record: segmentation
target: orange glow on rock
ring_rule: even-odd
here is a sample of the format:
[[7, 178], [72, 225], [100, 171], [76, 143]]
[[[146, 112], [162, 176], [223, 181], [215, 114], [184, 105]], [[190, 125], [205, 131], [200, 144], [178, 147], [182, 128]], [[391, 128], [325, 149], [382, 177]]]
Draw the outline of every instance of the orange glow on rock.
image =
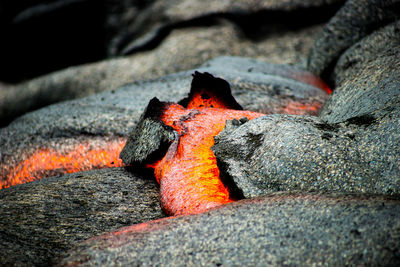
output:
[[311, 73], [304, 71], [305, 72], [301, 72], [300, 71], [292, 75], [291, 79], [292, 78], [299, 81], [313, 86], [321, 89], [326, 92], [326, 93], [331, 94], [332, 92], [331, 88], [320, 78]]
[[287, 114], [298, 115], [317, 114], [319, 110], [320, 110], [322, 105], [320, 103], [316, 102], [311, 105], [307, 105], [297, 102], [290, 102], [287, 106], [282, 109], [283, 113]]
[[[250, 120], [257, 117], [263, 116], [264, 114], [247, 111], [236, 110], [220, 108], [214, 108], [202, 107], [194, 109], [186, 109], [177, 104], [169, 104], [162, 115], [161, 120], [179, 133], [179, 139], [173, 142], [162, 160], [155, 164], [155, 177], [160, 184], [161, 196], [161, 204], [166, 213], [170, 215], [176, 215], [193, 214], [206, 211], [210, 208], [231, 202], [228, 190], [220, 180], [220, 175], [216, 160], [211, 148], [214, 143], [214, 136], [220, 133], [225, 126], [227, 120], [238, 119], [245, 117]], [[192, 107], [200, 105], [197, 102]]]
[[6, 173], [5, 179], [0, 180], [0, 189], [41, 179], [43, 178], [61, 174], [70, 173], [108, 167], [118, 167], [123, 166], [122, 160], [119, 159], [119, 154], [126, 142], [126, 138], [118, 138], [111, 141], [103, 141], [100, 147], [92, 147], [90, 142], [78, 144], [69, 151], [62, 153], [54, 149], [49, 148], [45, 149], [39, 149], [15, 166], [0, 168], [0, 173]]
[[226, 105], [222, 99], [218, 99], [212, 92], [207, 92], [203, 89], [202, 91], [194, 93], [192, 99], [190, 99], [190, 101], [187, 106], [188, 109], [199, 108], [226, 108]]

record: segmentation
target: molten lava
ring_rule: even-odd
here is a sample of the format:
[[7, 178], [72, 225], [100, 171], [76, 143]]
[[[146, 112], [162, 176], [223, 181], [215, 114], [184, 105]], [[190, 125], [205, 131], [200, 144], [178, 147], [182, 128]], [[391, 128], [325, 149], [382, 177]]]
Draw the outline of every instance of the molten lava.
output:
[[25, 159], [16, 165], [0, 171], [6, 174], [6, 179], [0, 181], [0, 189], [6, 188], [12, 186], [37, 180], [58, 174], [70, 173], [107, 167], [115, 167], [124, 166], [118, 156], [124, 145], [127, 139], [121, 138], [117, 138], [111, 141], [105, 142], [99, 147], [96, 141], [96, 146], [92, 147], [89, 142], [79, 144], [68, 151], [63, 153], [54, 149], [39, 149]]
[[221, 181], [216, 159], [211, 149], [214, 143], [214, 136], [218, 135], [225, 126], [227, 120], [238, 119], [245, 117], [251, 119], [262, 116], [263, 114], [246, 111], [218, 108], [213, 108], [203, 107], [195, 109], [186, 109], [177, 104], [170, 104], [162, 116], [162, 120], [165, 124], [174, 128], [179, 134], [179, 139], [172, 144], [164, 157], [155, 165], [155, 175], [157, 180], [160, 184], [161, 196], [161, 203], [164, 210], [169, 214], [173, 215], [192, 214], [204, 211], [213, 207], [233, 201], [230, 197], [227, 189]]
[[229, 84], [223, 80], [206, 73], [202, 74], [195, 72], [192, 84], [192, 88], [186, 103], [186, 108], [181, 105], [172, 103], [161, 103], [159, 118], [164, 124], [171, 127], [177, 132], [179, 137], [171, 144], [163, 158], [155, 163], [146, 165], [154, 168], [155, 176], [160, 185], [162, 207], [167, 214], [174, 215], [193, 214], [201, 212], [213, 207], [233, 201], [226, 187], [221, 181], [216, 159], [211, 149], [214, 143], [214, 137], [220, 133], [225, 126], [227, 120], [238, 119], [245, 117], [251, 119], [265, 115], [260, 113], [231, 109], [235, 108], [241, 108], [231, 95]]
[[[160, 184], [161, 196], [161, 205], [166, 212], [171, 215], [193, 214], [201, 212], [213, 207], [233, 201], [226, 187], [221, 181], [216, 159], [211, 149], [214, 143], [214, 137], [220, 133], [225, 126], [227, 120], [246, 118], [250, 120], [264, 115], [264, 114], [241, 110], [241, 106], [236, 101], [231, 94], [229, 84], [225, 81], [207, 73], [203, 74], [196, 72], [193, 79], [191, 90], [188, 97], [177, 103], [162, 103], [157, 112], [157, 123], [162, 122], [165, 127], [171, 128], [176, 132], [177, 136], [171, 144], [167, 141], [167, 152], [161, 156], [157, 162], [146, 162], [146, 166], [154, 169], [155, 177]], [[118, 157], [127, 139], [117, 138], [110, 141], [105, 140], [92, 144], [88, 141], [77, 145], [71, 149], [62, 151], [51, 148], [37, 150], [17, 164], [12, 166], [0, 166], [0, 174], [3, 178], [0, 182], [0, 189], [32, 181], [57, 174], [69, 173], [107, 167], [118, 167], [124, 165]], [[306, 73], [302, 73], [291, 77], [318, 87], [330, 93], [330, 89], [320, 79]], [[304, 114], [301, 112], [314, 111], [320, 106], [307, 106], [297, 103], [291, 103], [283, 108], [283, 112], [291, 114]]]
[[[217, 206], [233, 201], [228, 190], [220, 179], [220, 174], [215, 156], [210, 148], [214, 145], [214, 137], [220, 133], [225, 126], [227, 120], [246, 118], [250, 120], [266, 114], [244, 111], [231, 94], [230, 87], [228, 83], [207, 73], [194, 72], [193, 79], [189, 96], [178, 103], [163, 103], [155, 99], [151, 101], [143, 116], [143, 120], [148, 118], [160, 121], [167, 127], [171, 127], [177, 133], [177, 137], [171, 142], [164, 156], [156, 162], [146, 162], [148, 168], [154, 168], [155, 176], [160, 185], [161, 197], [161, 205], [165, 212], [170, 215], [196, 214]], [[298, 113], [303, 114], [311, 111], [315, 112], [320, 106], [309, 107], [298, 103], [291, 103], [283, 108], [283, 112], [294, 114]], [[315, 85], [326, 90], [325, 84], [317, 78], [302, 73], [293, 78]], [[130, 154], [124, 152], [123, 158], [129, 163], [141, 162], [139, 158], [131, 160], [126, 156]], [[141, 130], [145, 134], [152, 131], [151, 129], [144, 130], [138, 129], [134, 136], [138, 136]], [[142, 148], [133, 146], [135, 151]]]

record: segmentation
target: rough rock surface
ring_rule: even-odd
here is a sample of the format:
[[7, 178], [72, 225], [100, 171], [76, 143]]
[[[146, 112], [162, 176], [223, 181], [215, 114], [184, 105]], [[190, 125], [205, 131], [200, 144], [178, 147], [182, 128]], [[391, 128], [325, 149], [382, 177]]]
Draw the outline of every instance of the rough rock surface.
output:
[[276, 191], [290, 191], [294, 190], [340, 192], [353, 193], [400, 194], [400, 158], [400, 148], [399, 119], [400, 111], [396, 109], [390, 112], [382, 111], [373, 114], [369, 117], [354, 118], [341, 124], [328, 124], [314, 117], [279, 115], [270, 115], [255, 119], [242, 125], [230, 122], [221, 133], [215, 138], [216, 142], [212, 149], [217, 158], [220, 169], [224, 176], [224, 180], [239, 194], [246, 198], [264, 195]]
[[51, 178], [0, 190], [0, 261], [2, 265], [19, 265], [23, 266], [42, 265], [49, 265], [54, 258], [77, 243], [91, 237], [115, 230], [121, 227], [165, 217], [159, 205], [159, 195], [156, 183], [150, 179], [144, 178], [142, 174], [133, 173], [122, 168], [115, 168], [79, 173]]
[[373, 33], [351, 47], [340, 57], [338, 63], [335, 67], [333, 75], [337, 87], [331, 97], [325, 104], [320, 114], [320, 118], [330, 123], [340, 122], [350, 118], [365, 115], [377, 110], [396, 105], [400, 97], [400, 20]]
[[[215, 148], [224, 179], [232, 189], [247, 197], [270, 194], [257, 199], [242, 200], [203, 214], [146, 222], [163, 216], [159, 208], [156, 184], [121, 169], [102, 170], [50, 178], [0, 191], [0, 195], [7, 208], [0, 210], [0, 247], [1, 263], [28, 265], [32, 263], [48, 264], [63, 251], [88, 237], [134, 223], [143, 222], [84, 242], [71, 250], [60, 263], [66, 265], [82, 264], [161, 265], [258, 265], [400, 265], [399, 184], [400, 148], [398, 80], [398, 22], [384, 28], [398, 13], [398, 1], [350, 0], [323, 30], [310, 55], [308, 68], [333, 79], [337, 89], [319, 117], [271, 115], [242, 124], [244, 120], [232, 121], [218, 138]], [[319, 30], [321, 19], [309, 16], [314, 7], [324, 5], [327, 1], [211, 1], [219, 14], [206, 14], [207, 5], [199, 1], [176, 0], [163, 3], [158, 1], [131, 25], [127, 20], [128, 37], [118, 36], [109, 51], [114, 54], [136, 52], [153, 44], [160, 45], [152, 51], [142, 52], [131, 56], [73, 68], [14, 87], [17, 96], [27, 88], [33, 99], [50, 90], [76, 96], [76, 91], [94, 92], [116, 88], [129, 81], [158, 76], [198, 66], [211, 57], [225, 54], [247, 56], [278, 63], [299, 63]], [[50, 147], [62, 150], [79, 142], [107, 140], [126, 136], [137, 123], [140, 115], [151, 98], [175, 102], [186, 96], [193, 70], [170, 75], [145, 82], [138, 82], [92, 96], [55, 105], [27, 114], [0, 130], [0, 167], [18, 162], [37, 148]], [[263, 112], [284, 113], [293, 102], [305, 107], [325, 101], [326, 93], [293, 79], [291, 67], [271, 65], [248, 59], [225, 57], [208, 62], [197, 69], [224, 78], [231, 84], [235, 98], [246, 109]], [[258, 10], [240, 13], [241, 4], [255, 4]], [[299, 25], [293, 28], [282, 20], [291, 15]], [[270, 193], [283, 190], [322, 191], [317, 194], [308, 192]], [[269, 27], [270, 17], [265, 14], [279, 14], [273, 27]], [[29, 104], [22, 96], [17, 103]], [[301, 22], [301, 14], [306, 15], [309, 20]], [[315, 114], [315, 110], [306, 110], [304, 114]], [[269, 12], [260, 10], [268, 5]], [[153, 12], [164, 15], [156, 17]]]
[[288, 190], [353, 192], [388, 194], [400, 194], [400, 122], [398, 118], [400, 113], [400, 79], [399, 66], [400, 23], [396, 22], [377, 30], [361, 40], [343, 53], [335, 67], [333, 76], [338, 86], [323, 107], [319, 118], [272, 115], [249, 122], [242, 126], [231, 123], [216, 139], [216, 143], [213, 149], [226, 180], [234, 190], [246, 197], [254, 197], [275, 191]]
[[396, 0], [380, 1], [382, 0], [348, 0], [345, 4], [323, 29], [321, 33], [317, 38], [313, 47], [310, 52], [308, 59], [307, 68], [312, 72], [318, 75], [327, 76], [323, 73], [328, 71], [328, 79], [330, 69], [335, 65], [338, 58], [345, 50], [373, 31], [390, 22], [398, 19], [400, 12], [400, 2]]
[[[107, 59], [99, 62], [67, 68], [47, 75], [14, 85], [0, 85], [0, 126], [5, 126], [16, 117], [32, 110], [57, 102], [81, 97], [102, 91], [115, 89], [129, 82], [160, 77], [164, 75], [194, 68], [199, 66], [209, 59], [224, 55], [251, 57], [274, 63], [293, 64], [302, 61], [312, 46], [316, 35], [321, 29], [320, 25], [328, 20], [338, 7], [338, 0], [322, 1], [214, 1], [205, 4], [182, 0], [175, 1], [155, 1], [150, 5], [139, 7], [143, 2], [118, 13], [111, 15], [109, 25], [112, 29], [108, 48], [114, 56], [126, 48], [137, 51], [129, 56]], [[34, 70], [39, 67], [37, 63], [44, 60], [36, 59], [34, 65]], [[26, 46], [16, 52], [29, 51], [30, 47]], [[29, 54], [37, 55], [42, 46]], [[10, 49], [6, 50], [9, 55], [13, 53], [9, 51], [15, 46], [10, 45]], [[18, 72], [22, 72], [21, 66], [17, 66]], [[23, 44], [28, 43], [22, 36]], [[10, 66], [4, 66], [9, 72]], [[13, 62], [18, 57], [11, 57]], [[88, 1], [94, 5], [96, 1]], [[291, 23], [296, 19], [296, 24]]]
[[61, 266], [80, 265], [84, 266], [103, 265], [144, 265], [181, 266], [185, 265], [208, 266], [267, 265], [278, 266], [345, 265], [396, 265], [400, 263], [400, 250], [398, 245], [400, 241], [400, 200], [383, 197], [349, 196], [337, 195], [310, 195], [298, 193], [299, 194], [277, 194], [257, 199], [241, 201], [202, 214], [162, 220], [119, 229], [118, 231], [88, 240], [71, 250], [61, 262]]
[[[176, 102], [186, 97], [190, 88], [192, 70], [166, 76], [158, 79], [130, 84], [116, 90], [104, 92], [84, 98], [49, 106], [40, 110], [27, 114], [17, 119], [7, 127], [0, 129], [0, 176], [4, 178], [7, 174], [2, 166], [12, 165], [22, 160], [28, 155], [39, 149], [58, 147], [67, 150], [73, 147], [73, 145], [98, 138], [103, 139], [128, 136], [151, 98], [156, 97], [163, 101], [169, 101]], [[317, 109], [305, 110], [305, 114], [315, 114], [317, 110], [327, 98], [327, 94], [320, 89], [294, 80], [290, 78], [292, 74], [301, 71], [294, 67], [270, 64], [250, 59], [230, 57], [222, 57], [209, 62], [196, 70], [212, 73], [227, 80], [232, 86], [233, 94], [239, 103], [246, 109], [266, 113], [287, 113], [287, 105], [296, 104], [313, 106]], [[232, 66], [227, 70], [226, 66]]]

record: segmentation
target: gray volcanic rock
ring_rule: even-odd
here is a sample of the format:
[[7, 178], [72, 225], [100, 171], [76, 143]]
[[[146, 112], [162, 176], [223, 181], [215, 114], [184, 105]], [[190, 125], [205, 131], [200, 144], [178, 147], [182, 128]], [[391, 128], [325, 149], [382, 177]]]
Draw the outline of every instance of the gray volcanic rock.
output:
[[85, 172], [50, 178], [1, 190], [0, 191], [1, 206], [0, 213], [0, 262], [4, 265], [30, 266], [35, 265], [49, 265], [53, 259], [76, 244], [90, 237], [114, 230], [121, 227], [165, 217], [159, 205], [159, 193], [155, 182], [144, 178], [140, 175], [129, 172], [121, 168], [114, 168]]
[[328, 265], [375, 265], [394, 266], [400, 264], [400, 219], [400, 200], [382, 197], [306, 194], [299, 193], [295, 194], [276, 194], [261, 198], [236, 202], [202, 214], [172, 218], [123, 228], [115, 232], [87, 240], [68, 252], [60, 262], [61, 266], [125, 265], [133, 266], [183, 266], [187, 265], [206, 266], [234, 266], [243, 265], [247, 266], [268, 265], [274, 266], [287, 265], [293, 266]]
[[215, 144], [212, 148], [225, 181], [237, 195], [247, 198], [263, 195], [276, 191], [292, 191], [292, 190], [333, 192], [389, 194], [400, 194], [400, 122], [399, 117], [400, 113], [398, 109], [379, 111], [369, 116], [354, 118], [340, 124], [329, 124], [319, 119], [314, 117], [279, 115], [270, 115], [255, 119], [242, 125], [237, 122], [228, 122], [225, 128], [215, 139]]
[[321, 119], [331, 123], [341, 122], [353, 117], [361, 116], [389, 106], [394, 106], [400, 97], [400, 20], [377, 31], [366, 37], [347, 50], [340, 58], [334, 70], [333, 76], [337, 87], [328, 101], [325, 103], [320, 115]]
[[328, 74], [330, 73], [324, 73], [334, 66], [335, 62], [344, 51], [364, 37], [381, 26], [397, 19], [400, 13], [400, 2], [397, 0], [388, 0], [384, 1], [378, 0], [349, 0], [327, 24], [317, 38], [308, 58], [307, 69], [318, 75]]
[[206, 26], [215, 24], [217, 20], [221, 18], [235, 23], [238, 28], [243, 31], [245, 35], [253, 35], [259, 37], [263, 37], [271, 31], [271, 26], [276, 27], [281, 30], [287, 30], [295, 19], [298, 25], [292, 25], [292, 27], [307, 25], [314, 23], [318, 23], [325, 22], [343, 2], [343, 0], [329, 0], [325, 1], [305, 0], [297, 0], [285, 1], [273, 0], [265, 1], [259, 0], [243, 1], [221, 1], [215, 0], [204, 2], [200, 2], [188, 0], [176, 0], [168, 1], [160, 0], [154, 2], [143, 10], [135, 17], [131, 16], [133, 20], [124, 28], [120, 28], [120, 34], [115, 37], [109, 50], [111, 54], [127, 54], [145, 47], [152, 46], [167, 35], [174, 29], [201, 25]]
[[[104, 92], [84, 98], [49, 106], [40, 110], [25, 115], [16, 120], [7, 127], [0, 129], [0, 177], [4, 178], [8, 175], [5, 167], [16, 164], [38, 149], [54, 148], [68, 150], [77, 144], [85, 142], [93, 143], [103, 140], [119, 138], [127, 136], [139, 120], [140, 116], [150, 100], [155, 96], [163, 101], [177, 102], [187, 96], [190, 88], [191, 75], [195, 70], [191, 70], [144, 82], [129, 84], [116, 90]], [[210, 73], [224, 78], [230, 83], [233, 89], [233, 94], [239, 103], [246, 109], [262, 112], [283, 113], [296, 111], [296, 107], [288, 109], [291, 104], [311, 105], [316, 109], [303, 111], [297, 108], [297, 112], [304, 112], [308, 114], [315, 114], [318, 109], [327, 98], [327, 94], [321, 90], [310, 85], [299, 82], [292, 79], [293, 73], [301, 73], [305, 72], [294, 67], [270, 64], [254, 60], [228, 57], [212, 60], [197, 70]], [[235, 65], [231, 70], [226, 67], [231, 65]]]
[[165, 125], [161, 122], [150, 118], [147, 118], [142, 121], [140, 121], [137, 127], [129, 137], [126, 144], [121, 152], [120, 157], [126, 165], [142, 164], [150, 161], [151, 157], [161, 150], [166, 150], [172, 142], [174, 140], [178, 137], [175, 134], [173, 129]]
[[[251, 197], [263, 195], [275, 191], [299, 190], [308, 191], [351, 192], [389, 194], [400, 194], [400, 122], [398, 118], [400, 114], [400, 49], [400, 22], [395, 22], [372, 33], [348, 49], [341, 55], [332, 75], [337, 87], [322, 109], [320, 116], [316, 118], [297, 116], [272, 115], [257, 119], [243, 125], [237, 122], [229, 123], [216, 139], [213, 149], [225, 181], [238, 196]], [[348, 13], [361, 12], [357, 2], [349, 1], [326, 28], [326, 32], [336, 23], [342, 23], [341, 18]], [[380, 25], [375, 19], [382, 17], [377, 15], [369, 20], [365, 17], [360, 18], [361, 22], [370, 23], [372, 28]], [[366, 12], [383, 12], [378, 5], [369, 8]], [[391, 6], [395, 3], [389, 0], [385, 5]], [[343, 30], [343, 34], [350, 34]], [[361, 2], [362, 6], [367, 3]]]

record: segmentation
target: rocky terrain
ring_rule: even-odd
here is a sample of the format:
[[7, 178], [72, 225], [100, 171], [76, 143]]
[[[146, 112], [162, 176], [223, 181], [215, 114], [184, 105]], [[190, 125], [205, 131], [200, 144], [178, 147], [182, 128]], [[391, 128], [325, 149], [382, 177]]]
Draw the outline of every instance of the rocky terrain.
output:
[[[155, 2], [144, 7], [128, 10], [138, 15], [134, 21], [127, 15], [110, 29], [108, 53], [120, 57], [61, 70], [35, 79], [1, 87], [1, 115], [8, 120], [0, 130], [0, 173], [4, 181], [10, 168], [39, 149], [48, 148], [66, 151], [82, 143], [101, 146], [107, 141], [126, 139], [137, 123], [149, 100], [156, 97], [164, 101], [178, 101], [187, 95], [193, 71], [209, 72], [231, 83], [233, 96], [244, 109], [270, 114], [250, 121], [231, 121], [215, 139], [214, 151], [223, 180], [229, 189], [244, 199], [197, 215], [174, 217], [166, 217], [159, 205], [158, 187], [151, 172], [137, 167], [110, 168], [55, 176], [0, 190], [0, 263], [7, 265], [147, 265], [319, 265], [376, 265], [395, 266], [400, 264], [400, 140], [399, 119], [400, 97], [399, 67], [400, 42], [400, 1], [349, 0], [345, 3], [338, 1], [233, 1], [212, 1], [207, 6], [191, 1]], [[310, 72], [322, 76], [335, 91], [330, 95], [299, 78]], [[89, 94], [93, 95], [52, 105], [23, 115], [9, 123], [13, 117], [43, 105]], [[294, 26], [284, 16], [298, 18], [302, 22]], [[129, 32], [125, 37], [118, 34], [119, 27]], [[154, 17], [162, 9], [162, 16]]]

